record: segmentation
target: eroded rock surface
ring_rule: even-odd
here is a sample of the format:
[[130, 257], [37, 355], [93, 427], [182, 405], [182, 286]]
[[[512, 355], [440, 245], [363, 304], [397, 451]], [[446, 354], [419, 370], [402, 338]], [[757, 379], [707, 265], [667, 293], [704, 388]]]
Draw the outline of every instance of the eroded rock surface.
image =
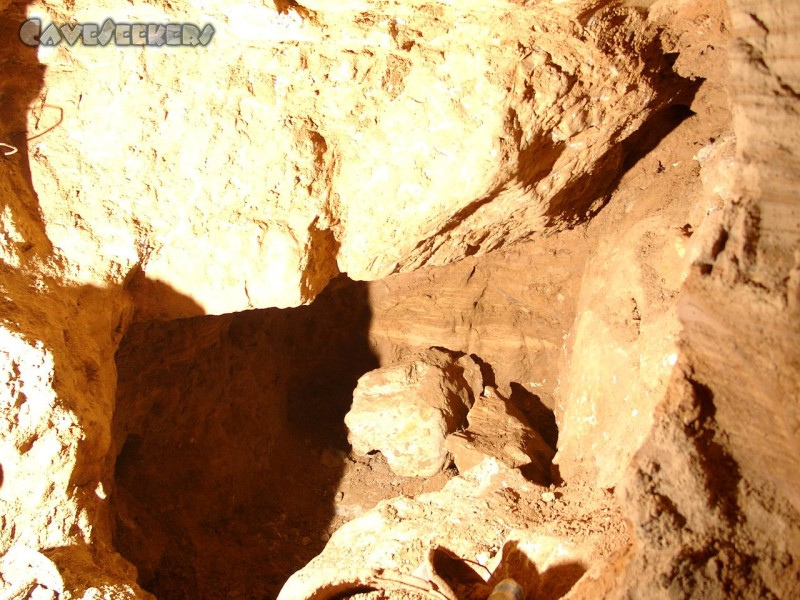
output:
[[[444, 264], [584, 219], [613, 179], [628, 149], [625, 145], [677, 88], [661, 81], [670, 69], [654, 34], [636, 10], [596, 9], [593, 2], [517, 4], [368, 3], [332, 7], [313, 2], [300, 12], [257, 3], [205, 4], [202, 11], [183, 1], [132, 8], [108, 2], [70, 4], [68, 19], [210, 23], [217, 29], [211, 45], [190, 50], [164, 48], [146, 51], [61, 45], [38, 53], [46, 69], [30, 105], [31, 177], [39, 193], [42, 224], [55, 252], [66, 260], [64, 276], [75, 283], [131, 284], [142, 318], [166, 318], [308, 303], [340, 270], [354, 279], [370, 280], [432, 264]], [[41, 4], [33, 10], [50, 18], [67, 17], [55, 6]], [[170, 295], [170, 289], [194, 300], [192, 305]]]
[[495, 458], [511, 468], [519, 468], [526, 477], [539, 483], [546, 484], [550, 482], [550, 466], [554, 453], [541, 436], [528, 422], [524, 415], [491, 387], [487, 387], [483, 393], [477, 397], [467, 416], [468, 427], [447, 437], [445, 447], [453, 456], [453, 460], [461, 473], [478, 465], [486, 458]]
[[[581, 502], [564, 487], [554, 505], [534, 500], [545, 489], [526, 480], [519, 471], [510, 469], [495, 459], [487, 459], [477, 467], [451, 480], [442, 490], [413, 498], [401, 497], [383, 502], [367, 513], [340, 528], [333, 536], [323, 552], [289, 579], [279, 595], [279, 600], [299, 600], [334, 597], [336, 592], [354, 591], [368, 582], [378, 589], [394, 590], [399, 598], [417, 598], [420, 590], [407, 587], [399, 588], [391, 582], [413, 574], [417, 585], [431, 580], [431, 569], [425, 567], [430, 550], [439, 547], [463, 562], [455, 582], [463, 584], [470, 580], [464, 576], [465, 568], [474, 571], [471, 581], [480, 587], [492, 574], [495, 583], [504, 577], [513, 576], [525, 582], [527, 592], [551, 590], [544, 598], [556, 599], [567, 593], [592, 564], [604, 564], [628, 544], [627, 533], [607, 495], [584, 494]], [[474, 597], [464, 593], [459, 597]]]
[[731, 51], [731, 86], [737, 147], [734, 185], [730, 187], [713, 235], [688, 275], [677, 312], [682, 323], [681, 358], [669, 382], [666, 399], [656, 411], [655, 423], [624, 477], [622, 503], [630, 515], [643, 550], [636, 555], [624, 586], [647, 597], [699, 594], [710, 599], [730, 596], [791, 598], [800, 592], [797, 555], [800, 530], [797, 439], [800, 374], [798, 367], [798, 246], [800, 239], [800, 215], [798, 211], [797, 130], [797, 70], [788, 68], [787, 57], [800, 54], [796, 35], [800, 14], [796, 3], [729, 2], [737, 40]]
[[662, 138], [646, 138], [642, 144], [649, 149], [621, 180], [607, 207], [587, 225], [587, 234], [597, 240], [586, 263], [572, 329], [565, 342], [569, 355], [560, 374], [561, 385], [555, 411], [559, 426], [558, 455], [555, 460], [565, 478], [588, 477], [605, 487], [614, 487], [621, 480], [632, 457], [652, 427], [654, 410], [664, 398], [673, 370], [681, 355], [680, 342], [682, 327], [676, 306], [693, 263], [700, 260], [701, 249], [715, 245], [716, 225], [723, 203], [732, 199], [734, 144], [725, 85], [728, 37], [721, 4], [676, 7], [656, 2], [649, 11], [654, 23], [667, 21], [673, 29], [663, 40], [666, 47], [681, 46], [681, 56], [674, 68], [689, 79], [704, 78], [703, 86], [687, 102], [691, 113], [680, 107], [665, 113], [662, 124], [674, 129]]
[[[257, 436], [310, 414], [322, 432], [333, 421], [321, 409], [327, 377], [344, 365], [334, 347], [319, 353], [327, 360], [303, 362], [303, 335], [285, 337], [299, 370], [285, 380], [274, 331], [258, 319], [225, 317], [226, 327], [173, 328], [186, 346], [141, 355], [162, 380], [153, 398], [142, 391], [113, 438], [116, 376], [113, 356], [131, 322], [309, 303], [341, 270], [360, 280], [391, 277], [369, 289], [377, 318], [370, 329], [368, 307], [356, 317], [364, 359], [388, 363], [435, 344], [476, 355], [492, 366], [503, 392], [539, 394], [560, 420], [559, 464], [570, 483], [590, 482], [568, 505], [582, 507], [604, 485], [615, 487], [637, 541], [630, 543], [610, 498], [589, 501], [597, 510], [560, 511], [569, 494], [534, 486], [503, 470], [503, 486], [460, 477], [441, 496], [393, 501], [343, 533], [310, 569], [322, 568], [316, 586], [379, 546], [369, 527], [387, 525], [390, 568], [417, 568], [426, 543], [445, 541], [462, 557], [496, 557], [511, 525], [555, 538], [564, 549], [587, 530], [597, 537], [589, 568], [569, 591], [571, 597], [798, 597], [798, 337], [799, 277], [797, 5], [788, 0], [756, 1], [640, 2], [633, 9], [604, 2], [381, 3], [204, 3], [203, 12], [183, 1], [127, 6], [115, 2], [0, 2], [0, 148], [19, 150], [0, 158], [0, 476], [0, 573], [4, 592], [84, 598], [147, 598], [131, 565], [114, 551], [113, 516], [144, 552], [142, 573], [163, 571], [173, 593], [196, 597], [195, 566], [208, 589], [222, 590], [234, 567], [246, 579], [284, 532], [287, 518], [270, 507], [260, 487], [272, 455]], [[215, 42], [207, 49], [27, 48], [18, 43], [19, 24], [31, 14], [59, 21], [193, 21], [217, 26]], [[526, 269], [526, 250], [503, 268], [488, 251], [573, 226], [553, 246], [548, 275], [495, 284]], [[238, 384], [218, 379], [258, 363], [257, 344], [269, 348], [268, 381], [250, 373], [247, 385], [277, 402], [267, 410], [216, 403], [215, 393], [244, 396]], [[187, 511], [187, 487], [166, 492], [157, 476], [140, 486], [139, 474], [158, 471], [169, 452], [177, 482], [196, 491], [200, 506]], [[204, 351], [214, 347], [244, 361], [217, 372]], [[228, 517], [242, 508], [261, 528], [232, 528]], [[219, 561], [221, 531], [238, 540], [230, 561]], [[170, 419], [205, 437], [199, 453]], [[148, 504], [126, 492], [150, 492], [151, 506], [167, 507], [154, 524]], [[474, 269], [422, 271], [466, 258]], [[136, 389], [138, 363], [129, 361], [128, 384]], [[253, 449], [251, 471], [235, 456]], [[129, 510], [110, 514], [110, 494]], [[214, 474], [245, 476], [235, 487]], [[186, 530], [172, 537], [158, 533], [166, 525]], [[316, 588], [299, 574], [299, 594]], [[445, 281], [449, 294], [437, 297], [435, 283]], [[194, 416], [180, 410], [199, 398]]]
[[573, 324], [585, 264], [591, 245], [582, 232], [575, 230], [538, 240], [521, 243], [480, 257], [469, 257], [455, 264], [394, 275], [368, 284], [372, 315], [369, 334], [370, 342], [382, 364], [389, 364], [433, 345], [477, 356], [490, 367], [493, 381], [489, 381], [501, 394], [514, 398], [533, 393], [550, 411], [554, 408], [564, 354], [565, 339]]

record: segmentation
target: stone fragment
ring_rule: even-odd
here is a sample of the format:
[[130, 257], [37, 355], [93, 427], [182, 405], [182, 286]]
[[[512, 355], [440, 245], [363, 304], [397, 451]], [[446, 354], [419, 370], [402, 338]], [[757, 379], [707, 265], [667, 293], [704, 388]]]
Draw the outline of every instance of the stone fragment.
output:
[[449, 436], [445, 445], [448, 451], [453, 455], [456, 465], [461, 472], [471, 469], [488, 457], [496, 458], [511, 468], [520, 468], [526, 476], [535, 481], [545, 483], [550, 481], [549, 469], [554, 453], [541, 436], [528, 422], [523, 414], [491, 387], [487, 387], [483, 394], [477, 398], [468, 415], [469, 428]]
[[477, 383], [474, 360], [458, 360], [455, 354], [441, 349], [430, 349], [411, 356], [399, 363], [372, 371], [361, 377], [354, 393], [353, 404], [345, 419], [348, 430], [348, 438], [356, 454], [365, 454], [377, 450], [384, 454], [391, 469], [400, 476], [432, 476], [441, 470], [447, 463], [446, 437], [462, 425], [474, 398], [472, 387], [467, 380]]
[[[289, 578], [278, 596], [278, 600], [314, 600], [333, 597], [331, 590], [343, 594], [367, 585], [381, 590], [390, 598], [419, 597], [407, 594], [409, 590], [395, 587], [398, 581], [408, 581], [412, 572], [425, 579], [427, 572], [420, 569], [431, 549], [438, 546], [474, 565], [487, 548], [501, 548], [509, 531], [497, 526], [497, 515], [509, 516], [519, 497], [527, 497], [535, 493], [536, 487], [515, 471], [495, 460], [487, 460], [476, 469], [452, 479], [439, 491], [414, 497], [402, 496], [380, 502], [377, 506], [351, 520], [333, 533], [322, 552]], [[464, 595], [457, 598], [474, 597]]]
[[462, 368], [463, 377], [469, 386], [472, 392], [474, 398], [478, 398], [483, 390], [484, 384], [480, 366], [470, 355], [462, 355], [455, 363]]

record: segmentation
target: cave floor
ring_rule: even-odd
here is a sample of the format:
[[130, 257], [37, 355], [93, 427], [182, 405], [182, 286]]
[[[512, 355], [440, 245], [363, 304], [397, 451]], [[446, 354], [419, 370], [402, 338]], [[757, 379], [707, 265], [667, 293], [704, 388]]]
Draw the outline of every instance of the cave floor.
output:
[[[174, 540], [175, 556], [164, 562], [153, 580], [140, 582], [160, 598], [187, 598], [194, 594], [203, 598], [275, 598], [287, 579], [322, 551], [332, 534], [346, 523], [362, 515], [384, 500], [401, 496], [412, 498], [438, 490], [459, 474], [453, 467], [431, 478], [409, 478], [397, 476], [391, 471], [382, 455], [354, 456], [305, 431], [294, 430], [290, 427], [278, 443], [269, 491], [246, 509], [221, 519], [204, 522], [183, 530], [183, 539]], [[596, 559], [601, 560], [627, 546], [629, 539], [626, 527], [610, 492], [591, 488], [578, 482], [545, 488], [531, 497], [510, 496], [503, 511], [492, 515], [491, 521], [473, 523], [474, 546], [486, 548], [477, 561], [487, 563], [503, 549], [495, 540], [515, 529], [531, 530], [535, 533], [591, 546]], [[456, 512], [474, 500], [454, 495], [449, 501]], [[363, 598], [382, 598], [381, 592], [371, 592]], [[552, 597], [557, 598], [562, 591], [556, 584]], [[406, 569], [411, 573], [416, 565], [409, 564]], [[175, 496], [185, 492], [175, 488]], [[420, 597], [409, 591], [409, 598]], [[398, 598], [396, 590], [390, 597]]]

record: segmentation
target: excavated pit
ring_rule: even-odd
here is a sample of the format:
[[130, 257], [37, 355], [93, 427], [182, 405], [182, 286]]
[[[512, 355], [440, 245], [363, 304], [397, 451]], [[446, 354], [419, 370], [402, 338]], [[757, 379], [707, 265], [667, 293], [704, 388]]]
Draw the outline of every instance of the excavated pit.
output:
[[[452, 466], [431, 478], [397, 477], [379, 453], [359, 457], [350, 452], [344, 421], [359, 376], [413, 349], [422, 339], [397, 337], [388, 328], [413, 323], [430, 344], [455, 342], [436, 331], [448, 328], [447, 319], [463, 319], [451, 334], [471, 328], [513, 331], [515, 325], [542, 338], [563, 336], [572, 304], [562, 295], [565, 311], [552, 311], [542, 326], [541, 315], [527, 314], [527, 323], [514, 311], [501, 311], [505, 292], [497, 288], [486, 296], [486, 284], [497, 278], [496, 268], [485, 259], [474, 264], [424, 272], [369, 284], [338, 278], [308, 307], [271, 309], [163, 322], [151, 321], [133, 324], [117, 350], [118, 388], [113, 434], [117, 452], [113, 501], [115, 547], [138, 568], [138, 584], [162, 598], [274, 598], [288, 577], [321, 551], [335, 529], [387, 498], [437, 491], [458, 472]], [[507, 388], [511, 402], [522, 410], [552, 448], [557, 446], [557, 430], [552, 410], [519, 382], [497, 381], [492, 364], [482, 364], [485, 383]], [[433, 293], [453, 310], [418, 322], [414, 313]], [[465, 270], [483, 284], [457, 293], [455, 286]], [[566, 254], [542, 270], [558, 285], [556, 273], [569, 262]], [[487, 336], [484, 351], [498, 353], [509, 340]], [[555, 353], [538, 352], [539, 366], [555, 362]], [[494, 259], [513, 270], [513, 256]], [[381, 311], [375, 321], [369, 295]], [[509, 364], [497, 364], [506, 378]], [[517, 348], [518, 359], [532, 358]], [[546, 331], [555, 322], [562, 330]]]
[[[566, 564], [535, 564], [525, 578], [541, 581], [537, 598], [561, 598], [595, 562], [607, 561], [630, 545], [630, 532], [610, 494], [646, 431], [656, 402], [666, 387], [678, 330], [675, 308], [691, 251], [691, 230], [700, 228], [706, 206], [697, 202], [699, 183], [693, 155], [721, 130], [728, 114], [714, 105], [719, 90], [712, 86], [696, 100], [703, 78], [668, 78], [661, 82], [670, 101], [613, 151], [610, 166], [581, 178], [559, 202], [572, 206], [575, 228], [479, 256], [470, 255], [453, 265], [423, 268], [363, 284], [340, 276], [308, 306], [132, 324], [116, 354], [118, 377], [113, 432], [116, 461], [112, 502], [115, 548], [138, 568], [138, 584], [160, 598], [274, 598], [298, 569], [331, 560], [337, 572], [346, 573], [347, 547], [366, 564], [372, 552], [391, 547], [391, 522], [369, 532], [379, 538], [366, 554], [358, 554], [359, 537], [327, 545], [332, 534], [385, 500], [402, 514], [395, 498], [423, 498], [414, 536], [436, 538], [437, 521], [482, 508], [462, 490], [454, 466], [430, 478], [404, 478], [393, 474], [380, 452], [358, 457], [350, 451], [343, 422], [359, 376], [434, 346], [472, 355], [483, 365], [484, 384], [496, 387], [560, 456], [550, 469], [555, 488], [523, 492], [519, 481], [501, 505], [489, 504], [470, 527], [457, 527], [449, 544], [484, 561], [500, 560], [496, 575], [516, 561], [501, 539], [523, 529], [572, 544]], [[154, 316], [147, 299], [163, 297], [141, 273], [130, 286], [144, 319]], [[450, 509], [437, 516], [432, 492], [438, 492]], [[288, 598], [308, 596], [295, 587], [302, 575], [289, 584]], [[558, 420], [568, 436], [559, 444]], [[716, 155], [724, 155], [727, 146], [717, 144]], [[402, 572], [415, 571], [414, 557]]]

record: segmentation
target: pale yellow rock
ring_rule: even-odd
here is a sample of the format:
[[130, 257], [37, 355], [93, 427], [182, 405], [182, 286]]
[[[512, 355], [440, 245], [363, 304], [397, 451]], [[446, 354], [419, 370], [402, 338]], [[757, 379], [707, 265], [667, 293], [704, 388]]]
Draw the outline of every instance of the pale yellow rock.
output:
[[680, 329], [675, 306], [668, 300], [677, 296], [690, 259], [677, 250], [675, 242], [683, 239], [679, 230], [659, 231], [662, 221], [652, 220], [638, 223], [619, 238], [601, 242], [596, 255], [587, 265], [575, 326], [570, 338], [571, 354], [562, 397], [555, 409], [559, 424], [558, 462], [566, 479], [584, 468], [590, 469], [602, 487], [613, 487], [622, 475], [633, 454], [642, 442], [652, 423], [652, 412], [664, 396], [671, 372], [679, 357], [677, 342]]
[[518, 494], [531, 494], [535, 488], [519, 474], [491, 458], [478, 467], [449, 481], [441, 491], [422, 495], [417, 498], [400, 497], [382, 502], [365, 514], [344, 525], [332, 535], [324, 551], [288, 580], [278, 596], [279, 600], [302, 600], [315, 597], [317, 592], [338, 584], [352, 589], [377, 572], [411, 574], [423, 564], [430, 549], [441, 546], [476, 565], [478, 555], [489, 546], [501, 547], [506, 527], [498, 527], [493, 517], [505, 514], [514, 503], [506, 489]]
[[[137, 265], [153, 285], [139, 302], [143, 315], [162, 318], [308, 303], [339, 270], [366, 281], [427, 264], [445, 264], [582, 218], [592, 200], [581, 179], [584, 173], [618, 163], [617, 144], [637, 129], [660, 99], [645, 77], [639, 48], [650, 35], [632, 11], [623, 26], [634, 35], [624, 47], [609, 48], [600, 18], [583, 27], [575, 18], [589, 2], [529, 6], [425, 3], [410, 5], [368, 2], [279, 12], [268, 4], [208, 2], [201, 9], [184, 1], [135, 7], [107, 1], [71, 3], [68, 18], [81, 22], [187, 21], [216, 28], [208, 47], [145, 49], [61, 45], [38, 50], [46, 74], [29, 114], [31, 169], [46, 231], [70, 281], [80, 284], [121, 284]], [[62, 14], [45, 3], [30, 9], [46, 23]]]
[[[664, 68], [644, 17], [619, 9], [585, 19], [594, 2], [322, 3], [279, 13], [271, 3], [175, 2], [134, 6], [112, 0], [14, 3], [15, 17], [2, 20], [13, 48], [17, 15], [81, 21], [189, 21], [213, 23], [218, 31], [210, 48], [193, 50], [60, 47], [18, 52], [2, 62], [2, 143], [15, 143], [20, 152], [0, 159], [0, 380], [1, 550], [29, 548], [49, 590], [59, 590], [49, 562], [64, 576], [64, 595], [88, 598], [148, 597], [135, 586], [133, 569], [113, 553], [106, 502], [113, 488], [110, 432], [115, 390], [114, 352], [132, 317], [130, 291], [144, 320], [307, 303], [341, 270], [360, 280], [447, 263], [573, 223], [596, 210], [592, 202], [622, 165], [622, 145], [672, 92], [652, 89]], [[795, 182], [796, 110], [795, 4], [746, 1], [728, 4], [739, 40], [732, 51], [739, 182], [731, 201], [747, 195], [758, 211], [729, 211], [730, 247], [715, 261], [713, 282], [695, 276], [693, 302], [685, 304], [684, 322], [697, 329], [690, 366], [709, 383], [722, 432], [742, 473], [741, 489], [765, 483], [798, 508], [796, 406], [780, 400], [798, 396], [794, 354], [798, 280]], [[564, 458], [590, 456], [606, 482], [614, 482], [641, 440], [675, 354], [672, 306], [656, 311], [640, 298], [639, 268], [630, 252], [642, 231], [632, 231], [620, 252], [603, 246], [591, 266], [616, 279], [616, 296], [587, 291], [582, 300], [572, 363], [559, 391], [550, 377], [546, 390], [569, 398], [560, 408]], [[669, 294], [679, 289], [691, 251], [677, 234], [663, 232], [648, 261]], [[510, 341], [450, 322], [444, 329], [472, 352], [483, 343], [497, 357], [526, 345], [558, 351], [558, 339], [521, 336]], [[485, 495], [489, 515], [501, 485], [471, 484], [454, 523], [449, 495], [440, 496], [432, 519], [456, 536]], [[366, 554], [375, 525], [413, 514], [420, 504], [404, 500], [352, 528], [344, 546]], [[763, 526], [764, 552], [778, 539], [755, 499], [744, 498], [742, 524]], [[476, 557], [478, 545], [507, 539], [486, 525], [455, 548]], [[507, 382], [534, 372], [525, 353], [519, 365], [505, 366]], [[789, 562], [752, 566], [769, 583]], [[729, 363], [716, 358], [721, 346], [739, 349]], [[641, 321], [636, 340], [618, 334], [635, 334], [633, 298]], [[716, 314], [732, 334], [708, 325]], [[690, 509], [701, 494], [686, 486]], [[771, 588], [791, 598], [790, 582]], [[418, 544], [419, 527], [401, 532]], [[632, 423], [610, 418], [629, 409]], [[340, 574], [340, 562], [330, 561], [328, 574]], [[90, 557], [79, 560], [67, 556], [76, 548]], [[20, 571], [13, 553], [3, 563]], [[494, 298], [489, 307], [517, 304]], [[771, 443], [752, 444], [769, 433]], [[403, 334], [387, 326], [386, 337]]]
[[348, 431], [348, 440], [357, 454], [366, 454], [377, 449], [381, 452], [394, 472], [404, 476], [432, 476], [447, 465], [446, 437], [462, 424], [473, 401], [472, 392], [463, 375], [463, 368], [457, 365], [453, 356], [440, 350], [433, 349], [412, 356], [400, 363], [371, 371], [360, 378], [354, 394], [351, 409], [344, 418]]

